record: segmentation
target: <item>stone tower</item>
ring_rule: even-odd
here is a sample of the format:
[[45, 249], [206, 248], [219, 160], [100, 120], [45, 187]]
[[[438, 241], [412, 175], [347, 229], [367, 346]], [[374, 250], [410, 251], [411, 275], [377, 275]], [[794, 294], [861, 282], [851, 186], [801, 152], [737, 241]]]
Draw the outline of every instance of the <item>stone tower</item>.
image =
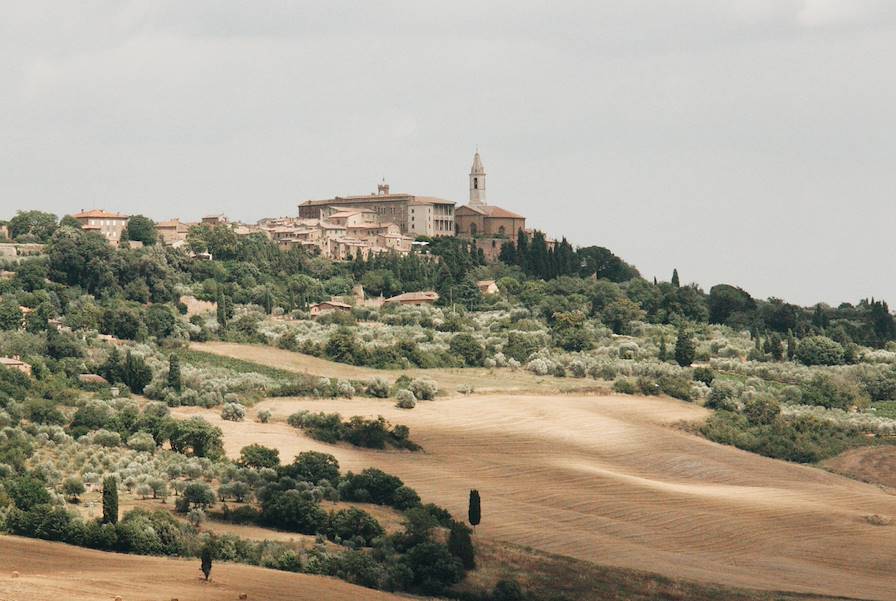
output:
[[482, 206], [486, 204], [486, 174], [477, 148], [474, 158], [470, 174], [470, 187], [469, 206]]

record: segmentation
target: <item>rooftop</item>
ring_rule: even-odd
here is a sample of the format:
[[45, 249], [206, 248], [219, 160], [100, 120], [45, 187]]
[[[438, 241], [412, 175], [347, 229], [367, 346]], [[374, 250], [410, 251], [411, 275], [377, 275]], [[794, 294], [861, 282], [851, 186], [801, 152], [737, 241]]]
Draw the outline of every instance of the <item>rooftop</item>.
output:
[[489, 217], [502, 218], [525, 219], [525, 217], [497, 206], [491, 205], [473, 206], [469, 205], [465, 205], [460, 208], [463, 209], [468, 209]]
[[82, 211], [73, 215], [74, 219], [85, 218], [121, 219], [128, 219], [128, 216], [120, 213], [106, 211], [101, 209], [94, 209], [86, 211], [82, 209]]
[[452, 205], [457, 204], [453, 201], [429, 196], [419, 196], [402, 193], [388, 194], [375, 194], [351, 196], [337, 196], [331, 199], [309, 200], [303, 202], [298, 206], [324, 206], [347, 201], [353, 203], [374, 203], [386, 201], [405, 201], [420, 204], [441, 204]]

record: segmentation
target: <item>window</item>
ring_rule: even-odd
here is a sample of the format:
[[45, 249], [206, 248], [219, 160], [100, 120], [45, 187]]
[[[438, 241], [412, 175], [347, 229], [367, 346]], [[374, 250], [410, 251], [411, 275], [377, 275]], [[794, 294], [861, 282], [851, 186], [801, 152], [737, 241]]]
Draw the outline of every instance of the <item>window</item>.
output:
[[474, 178], [474, 189], [478, 189], [478, 178]]
[[505, 233], [505, 228], [503, 225], [499, 227], [498, 232], [501, 236], [504, 236], [506, 232]]

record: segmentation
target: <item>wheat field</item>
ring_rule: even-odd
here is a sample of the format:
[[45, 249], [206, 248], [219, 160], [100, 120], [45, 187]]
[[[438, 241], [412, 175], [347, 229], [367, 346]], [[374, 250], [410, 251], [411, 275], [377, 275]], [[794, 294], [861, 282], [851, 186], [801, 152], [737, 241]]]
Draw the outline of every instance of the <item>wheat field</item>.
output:
[[[314, 449], [335, 454], [344, 469], [359, 470], [372, 465], [401, 477], [427, 500], [443, 505], [457, 516], [465, 516], [468, 491], [475, 487], [481, 492], [483, 519], [475, 534], [597, 563], [656, 572], [667, 576], [742, 587], [879, 599], [896, 598], [896, 574], [892, 569], [896, 546], [893, 527], [871, 524], [870, 515], [896, 516], [896, 498], [875, 487], [810, 467], [772, 460], [706, 441], [673, 427], [676, 421], [701, 419], [707, 411], [691, 404], [658, 397], [494, 394], [420, 402], [414, 410], [395, 409], [391, 401], [372, 399], [269, 399], [253, 408], [273, 411], [274, 423], [224, 422], [215, 412], [193, 408], [176, 409], [177, 416], [200, 414], [223, 428], [227, 454], [236, 457], [243, 446], [255, 442], [278, 448], [285, 462], [302, 450]], [[299, 409], [355, 415], [380, 415], [411, 428], [411, 438], [423, 446], [424, 452], [375, 451], [313, 441], [280, 420]]]

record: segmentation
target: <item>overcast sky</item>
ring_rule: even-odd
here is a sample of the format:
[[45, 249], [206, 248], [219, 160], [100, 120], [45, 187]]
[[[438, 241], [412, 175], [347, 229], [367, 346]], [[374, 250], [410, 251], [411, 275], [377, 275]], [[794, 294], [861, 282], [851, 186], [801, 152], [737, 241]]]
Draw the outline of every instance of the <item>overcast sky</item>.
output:
[[527, 216], [528, 224], [581, 245], [602, 244], [639, 267], [645, 276], [667, 279], [676, 266], [686, 282], [740, 284], [758, 297], [777, 296], [799, 303], [854, 301], [870, 295], [896, 301], [896, 280], [892, 276], [896, 189], [896, 2], [868, 0], [545, 1], [359, 2], [172, 1], [40, 2], [0, 2], [0, 217], [9, 218], [18, 208], [36, 208], [62, 214], [93, 207], [189, 220], [217, 211], [242, 220], [296, 213], [297, 201], [372, 191], [383, 176], [395, 190], [466, 202], [469, 166], [478, 143], [488, 175], [488, 201]]

